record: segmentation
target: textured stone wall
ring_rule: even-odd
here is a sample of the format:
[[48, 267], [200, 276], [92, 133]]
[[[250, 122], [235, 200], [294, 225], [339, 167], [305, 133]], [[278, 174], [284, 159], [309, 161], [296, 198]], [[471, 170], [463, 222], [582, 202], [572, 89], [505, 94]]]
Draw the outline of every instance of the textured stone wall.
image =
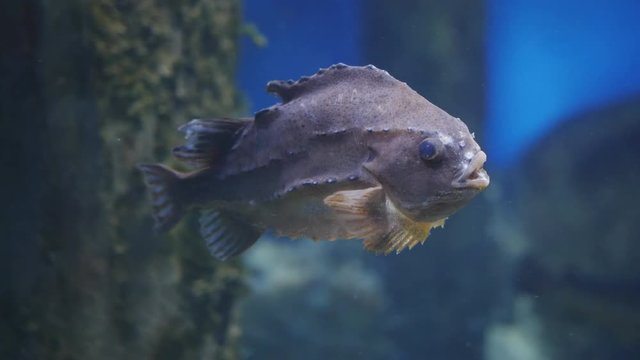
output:
[[242, 289], [242, 270], [237, 262], [220, 264], [211, 258], [195, 231], [194, 218], [168, 235], [154, 235], [144, 188], [135, 163], [168, 160], [170, 149], [181, 142], [176, 127], [193, 117], [229, 115], [240, 110], [241, 99], [233, 83], [241, 25], [239, 1], [228, 0], [204, 1], [158, 1], [73, 0], [51, 2], [13, 2], [5, 4], [18, 29], [24, 29], [28, 42], [26, 51], [20, 39], [13, 42], [10, 55], [23, 55], [31, 62], [14, 65], [31, 77], [7, 77], [30, 97], [7, 99], [15, 94], [8, 85], [3, 87], [3, 102], [14, 106], [2, 112], [4, 134], [14, 134], [17, 153], [18, 159], [2, 164], [15, 167], [16, 177], [8, 179], [20, 193], [33, 195], [12, 198], [12, 204], [27, 210], [8, 212], [3, 220], [9, 235], [3, 256], [12, 281], [2, 288], [2, 312], [7, 315], [0, 328], [2, 358], [92, 359], [141, 358], [235, 358], [239, 332], [233, 308]]

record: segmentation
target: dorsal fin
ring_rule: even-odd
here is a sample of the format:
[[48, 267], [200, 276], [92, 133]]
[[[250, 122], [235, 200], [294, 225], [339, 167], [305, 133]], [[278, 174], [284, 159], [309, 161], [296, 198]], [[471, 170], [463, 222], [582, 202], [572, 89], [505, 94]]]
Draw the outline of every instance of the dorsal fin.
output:
[[213, 167], [219, 162], [234, 144], [238, 136], [245, 127], [252, 122], [252, 119], [216, 118], [218, 119], [195, 119], [181, 126], [178, 130], [185, 133], [186, 143], [173, 149], [174, 156], [195, 168]]
[[337, 82], [350, 80], [367, 77], [386, 78], [394, 80], [386, 71], [379, 69], [372, 65], [360, 66], [352, 66], [340, 63], [326, 68], [322, 68], [317, 72], [310, 76], [303, 76], [296, 81], [292, 80], [274, 80], [267, 83], [267, 92], [275, 94], [281, 98], [283, 103], [287, 103], [293, 99], [321, 87], [331, 84], [336, 84]]

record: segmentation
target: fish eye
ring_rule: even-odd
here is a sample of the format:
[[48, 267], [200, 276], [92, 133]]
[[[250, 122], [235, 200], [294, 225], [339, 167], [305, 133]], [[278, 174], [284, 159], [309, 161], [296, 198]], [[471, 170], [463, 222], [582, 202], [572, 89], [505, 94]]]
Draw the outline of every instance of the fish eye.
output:
[[441, 142], [437, 139], [433, 138], [429, 138], [422, 141], [419, 146], [419, 153], [421, 158], [426, 161], [430, 161], [435, 159], [439, 157], [442, 151], [442, 146]]

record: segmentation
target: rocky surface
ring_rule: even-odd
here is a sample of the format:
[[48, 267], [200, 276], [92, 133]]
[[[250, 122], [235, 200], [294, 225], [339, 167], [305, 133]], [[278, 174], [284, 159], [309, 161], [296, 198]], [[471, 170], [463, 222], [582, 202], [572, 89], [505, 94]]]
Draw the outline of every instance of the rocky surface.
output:
[[[638, 188], [640, 143], [640, 107], [636, 98], [574, 117], [555, 129], [543, 140], [537, 143], [519, 165], [500, 176], [501, 195], [494, 199], [498, 210], [493, 218], [492, 232], [507, 255], [513, 259], [514, 315], [511, 330], [522, 333], [525, 323], [537, 322], [537, 335], [529, 337], [549, 359], [607, 358], [632, 359], [640, 354], [640, 246], [637, 240], [637, 200], [640, 196]], [[527, 319], [517, 315], [523, 302], [530, 304]]]
[[4, 231], [1, 260], [3, 273], [9, 274], [1, 289], [0, 357], [34, 359], [199, 358], [236, 359], [238, 334], [234, 305], [242, 289], [243, 270], [236, 261], [222, 264], [211, 259], [199, 236], [185, 226], [166, 236], [154, 235], [142, 179], [133, 166], [138, 162], [168, 157], [171, 145], [179, 143], [177, 126], [191, 118], [206, 115], [234, 114], [242, 105], [233, 82], [240, 25], [239, 1], [195, 1], [186, 3], [146, 0], [133, 2], [105, 0], [87, 2], [74, 0], [61, 2], [13, 1], [4, 3], [6, 48], [3, 52], [2, 120], [3, 172], [13, 174], [3, 179], [5, 201], [0, 222]]

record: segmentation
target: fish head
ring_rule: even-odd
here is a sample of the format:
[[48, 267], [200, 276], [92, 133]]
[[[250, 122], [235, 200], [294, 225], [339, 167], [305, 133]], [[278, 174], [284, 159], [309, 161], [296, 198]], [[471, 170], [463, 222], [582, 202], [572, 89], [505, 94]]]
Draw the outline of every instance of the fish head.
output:
[[389, 200], [404, 214], [415, 221], [434, 221], [448, 217], [489, 185], [489, 177], [483, 166], [487, 158], [464, 123], [458, 119], [452, 118], [446, 123], [436, 129], [403, 131], [390, 131], [369, 143], [370, 155], [364, 167], [382, 186]]

